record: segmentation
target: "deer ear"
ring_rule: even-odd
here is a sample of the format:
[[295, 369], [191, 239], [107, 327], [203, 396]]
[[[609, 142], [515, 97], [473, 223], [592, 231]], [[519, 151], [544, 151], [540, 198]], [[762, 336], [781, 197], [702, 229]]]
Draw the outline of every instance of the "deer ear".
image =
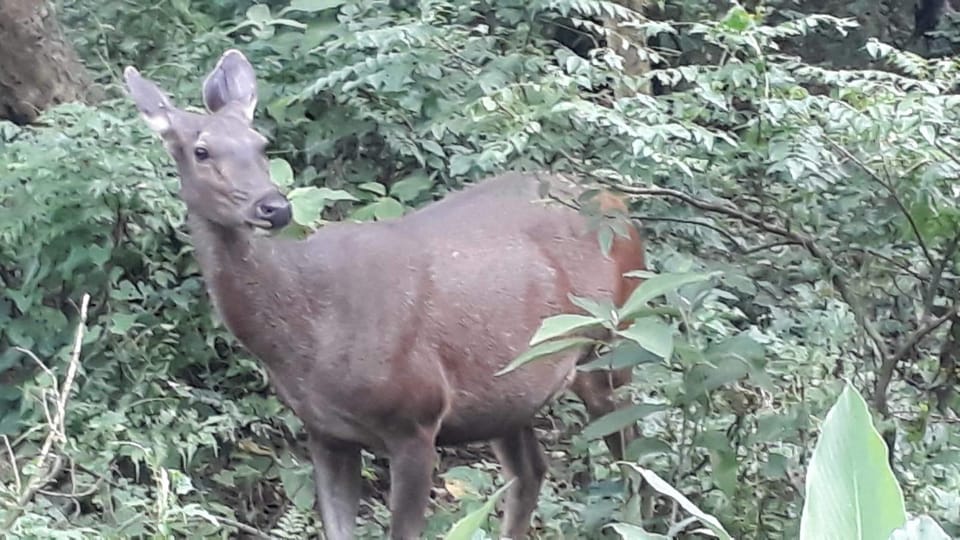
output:
[[124, 71], [124, 79], [129, 92], [137, 108], [148, 125], [152, 129], [163, 137], [170, 135], [174, 107], [157, 85], [141, 76], [137, 69], [129, 65]]
[[236, 49], [231, 49], [224, 52], [216, 65], [203, 82], [203, 100], [209, 112], [215, 112], [230, 104], [237, 104], [248, 122], [252, 121], [257, 102], [257, 86], [256, 77], [253, 67], [244, 55]]

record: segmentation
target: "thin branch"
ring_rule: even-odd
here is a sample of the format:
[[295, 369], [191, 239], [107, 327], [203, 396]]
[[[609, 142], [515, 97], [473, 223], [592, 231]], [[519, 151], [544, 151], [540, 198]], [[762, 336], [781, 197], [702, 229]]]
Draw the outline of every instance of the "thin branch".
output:
[[743, 253], [745, 249], [736, 237], [735, 237], [728, 231], [718, 226], [705, 221], [690, 219], [667, 217], [659, 217], [635, 214], [631, 214], [631, 218], [637, 219], [641, 221], [657, 221], [681, 223], [704, 227], [713, 230], [717, 232], [729, 240], [735, 247], [737, 251]]
[[928, 287], [924, 294], [923, 303], [923, 310], [924, 314], [929, 314], [936, 296], [936, 293], [939, 288], [943, 273], [947, 265], [954, 257], [960, 244], [960, 230], [950, 240], [945, 248], [942, 257], [934, 267]]
[[16, 459], [16, 455], [13, 450], [8, 436], [4, 433], [3, 437], [4, 443], [10, 459], [10, 462], [14, 477], [15, 482], [16, 492], [20, 493], [22, 489], [22, 484]]
[[861, 306], [851, 288], [842, 277], [842, 272], [832, 260], [827, 252], [809, 236], [789, 229], [779, 224], [767, 221], [741, 210], [727, 200], [724, 204], [705, 201], [681, 191], [668, 188], [652, 187], [638, 187], [602, 180], [601, 181], [613, 188], [629, 194], [672, 198], [704, 211], [722, 214], [758, 228], [764, 231], [783, 237], [803, 247], [812, 255], [826, 265], [830, 274], [830, 280], [842, 298], [850, 307], [860, 325], [874, 344], [874, 350], [881, 362], [885, 361], [887, 355], [885, 341]]
[[889, 412], [886, 393], [898, 363], [904, 359], [919, 343], [922, 339], [960, 313], [960, 304], [954, 304], [945, 314], [929, 321], [910, 334], [893, 355], [884, 360], [881, 365], [878, 374], [874, 397], [874, 402], [878, 410], [886, 416]]
[[877, 258], [888, 262], [899, 270], [908, 274], [919, 281], [922, 281], [926, 278], [911, 268], [905, 263], [899, 261], [889, 256], [883, 254], [873, 249], [852, 246], [848, 249], [852, 251], [857, 251]]
[[890, 195], [907, 220], [918, 243], [926, 259], [932, 267], [936, 264], [932, 255], [923, 237], [915, 220], [900, 198], [893, 186], [885, 180], [875, 171], [865, 163], [855, 156], [846, 148], [827, 137], [826, 139], [828, 143], [863, 170], [871, 178], [883, 187]]
[[[84, 294], [81, 303], [80, 318], [68, 367], [67, 374], [60, 392], [54, 417], [50, 422], [50, 430], [35, 461], [35, 469], [39, 471], [43, 469], [55, 442], [66, 443], [66, 437], [64, 427], [67, 400], [79, 365], [79, 357], [86, 326], [87, 312], [90, 298], [89, 294]], [[38, 491], [59, 475], [63, 468], [63, 458], [55, 452], [53, 465], [44, 474], [35, 476], [31, 479], [21, 494], [3, 526], [3, 531], [9, 531], [25, 510], [27, 504], [31, 501]], [[30, 353], [33, 358], [43, 365], [35, 356]], [[57, 377], [53, 377], [54, 385]]]

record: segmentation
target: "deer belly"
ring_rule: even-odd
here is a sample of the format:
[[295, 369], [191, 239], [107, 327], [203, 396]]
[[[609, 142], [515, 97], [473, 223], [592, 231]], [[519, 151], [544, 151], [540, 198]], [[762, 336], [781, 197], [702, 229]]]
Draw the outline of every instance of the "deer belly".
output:
[[438, 437], [438, 444], [453, 444], [494, 439], [532, 423], [534, 416], [549, 402], [569, 387], [576, 373], [576, 355], [571, 355], [561, 359], [546, 361], [497, 377], [487, 378], [488, 384], [479, 387], [475, 385], [458, 385], [451, 397], [450, 407], [443, 419]]

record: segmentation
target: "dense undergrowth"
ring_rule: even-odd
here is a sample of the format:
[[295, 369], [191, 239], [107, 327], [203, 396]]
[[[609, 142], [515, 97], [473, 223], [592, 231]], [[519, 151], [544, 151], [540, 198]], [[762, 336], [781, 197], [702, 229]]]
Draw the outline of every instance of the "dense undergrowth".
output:
[[[59, 13], [80, 53], [112, 97], [94, 107], [71, 104], [49, 111], [35, 127], [0, 126], [0, 428], [5, 437], [0, 473], [0, 530], [9, 538], [232, 536], [243, 533], [295, 539], [317, 530], [309, 465], [299, 445], [300, 423], [270, 392], [265, 374], [214, 319], [192, 254], [172, 164], [120, 90], [120, 70], [131, 63], [169, 90], [181, 105], [199, 106], [199, 81], [226, 47], [239, 47], [254, 61], [261, 79], [257, 126], [270, 138], [275, 178], [299, 192], [302, 227], [337, 219], [389, 219], [494, 171], [543, 168], [574, 173], [632, 195], [634, 216], [646, 226], [652, 271], [719, 273], [719, 278], [666, 295], [672, 316], [654, 321], [661, 354], [620, 355], [638, 364], [629, 395], [637, 406], [582, 431], [582, 406], [565, 396], [539, 422], [553, 466], [534, 521], [541, 538], [597, 537], [609, 522], [636, 521], [636, 477], [612, 464], [598, 438], [621, 423], [640, 421], [644, 436], [629, 449], [630, 459], [658, 473], [739, 538], [797, 538], [804, 497], [803, 481], [823, 417], [849, 379], [868, 399], [891, 453], [909, 512], [930, 514], [953, 536], [960, 536], [960, 400], [957, 396], [960, 341], [957, 211], [959, 65], [951, 60], [928, 61], [874, 41], [861, 44], [874, 61], [868, 70], [836, 70], [784, 55], [779, 45], [806, 34], [829, 40], [849, 23], [824, 16], [799, 16], [775, 25], [736, 6], [714, 11], [686, 2], [679, 21], [649, 22], [612, 3], [589, 0], [454, 2], [243, 1], [110, 0], [98, 6], [64, 0]], [[703, 51], [695, 61], [659, 50], [664, 67], [639, 76], [623, 74], [616, 51], [601, 48], [581, 57], [550, 38], [559, 24], [596, 30], [598, 17], [614, 17], [652, 35], [674, 35], [685, 51]], [[501, 485], [498, 469], [483, 447], [444, 452], [429, 532], [442, 532]], [[386, 524], [384, 464], [366, 455], [361, 535], [380, 537]], [[83, 293], [91, 296], [73, 388], [64, 388]], [[684, 516], [662, 498], [647, 528], [663, 533]], [[638, 87], [655, 76], [664, 90], [659, 96], [614, 94], [615, 86]], [[347, 202], [313, 187], [344, 189], [358, 200]], [[584, 466], [592, 469], [594, 484], [576, 485]]]

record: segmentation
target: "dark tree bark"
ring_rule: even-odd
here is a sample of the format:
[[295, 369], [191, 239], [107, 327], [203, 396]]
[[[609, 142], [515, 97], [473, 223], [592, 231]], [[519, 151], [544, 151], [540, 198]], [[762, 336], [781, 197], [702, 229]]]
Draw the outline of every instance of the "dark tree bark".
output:
[[60, 103], [78, 101], [90, 102], [97, 94], [86, 71], [72, 47], [67, 41], [54, 15], [54, 11], [46, 0], [0, 0], [0, 119], [7, 119], [19, 124], [32, 123], [42, 111]]

